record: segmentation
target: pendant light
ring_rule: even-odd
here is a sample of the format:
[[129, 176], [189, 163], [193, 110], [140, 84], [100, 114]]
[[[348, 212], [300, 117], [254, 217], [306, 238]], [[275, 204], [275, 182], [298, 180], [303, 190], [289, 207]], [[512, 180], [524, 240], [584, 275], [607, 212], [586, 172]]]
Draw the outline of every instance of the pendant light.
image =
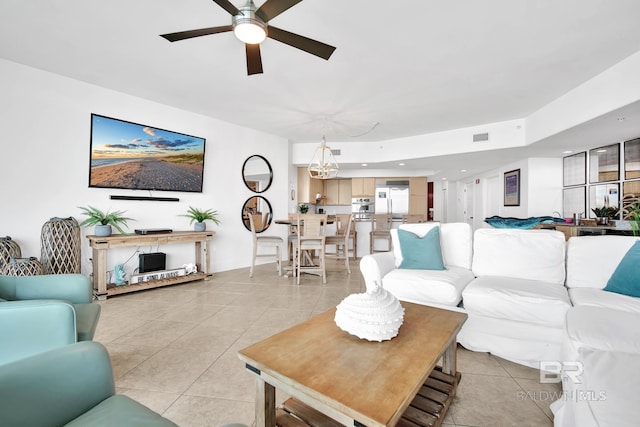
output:
[[321, 145], [317, 149], [311, 161], [308, 166], [308, 172], [311, 178], [320, 179], [329, 179], [336, 178], [338, 173], [339, 167], [331, 151], [330, 147], [327, 146], [325, 137], [323, 136]]

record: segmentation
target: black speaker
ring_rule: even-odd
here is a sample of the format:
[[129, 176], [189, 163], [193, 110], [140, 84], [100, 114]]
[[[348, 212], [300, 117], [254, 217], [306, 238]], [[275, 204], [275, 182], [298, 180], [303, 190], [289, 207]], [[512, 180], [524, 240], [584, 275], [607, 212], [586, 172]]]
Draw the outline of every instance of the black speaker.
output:
[[146, 254], [139, 254], [139, 273], [152, 272], [150, 271], [166, 270], [166, 253], [148, 253]]

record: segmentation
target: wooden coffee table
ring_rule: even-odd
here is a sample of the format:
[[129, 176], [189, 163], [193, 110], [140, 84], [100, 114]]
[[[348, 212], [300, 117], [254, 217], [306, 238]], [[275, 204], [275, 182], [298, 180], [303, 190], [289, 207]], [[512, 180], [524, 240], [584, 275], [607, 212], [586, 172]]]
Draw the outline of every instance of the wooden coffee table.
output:
[[[440, 425], [455, 392], [460, 376], [456, 371], [456, 336], [468, 316], [463, 313], [403, 302], [405, 319], [397, 337], [389, 341], [373, 342], [359, 339], [339, 329], [334, 322], [335, 308], [239, 351], [239, 358], [246, 363], [247, 370], [256, 377], [256, 427], [276, 426], [275, 387], [292, 396], [284, 405], [287, 412], [304, 412], [314, 417], [327, 417], [345, 426], [392, 426], [403, 424], [406, 418], [425, 418], [421, 425]], [[287, 421], [287, 413], [279, 409], [278, 421], [279, 425], [295, 425]], [[442, 370], [433, 369], [442, 357]], [[328, 418], [319, 425], [330, 425]]]

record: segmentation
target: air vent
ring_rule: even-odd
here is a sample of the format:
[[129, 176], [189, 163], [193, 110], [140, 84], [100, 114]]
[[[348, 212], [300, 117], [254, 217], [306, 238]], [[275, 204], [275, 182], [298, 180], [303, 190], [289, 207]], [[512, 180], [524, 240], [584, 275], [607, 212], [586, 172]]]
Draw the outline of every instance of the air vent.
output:
[[330, 150], [331, 152], [334, 156], [339, 155], [341, 154], [341, 150], [339, 149], [332, 149]]
[[489, 139], [489, 134], [487, 133], [481, 133], [479, 134], [474, 134], [473, 137], [473, 142], [481, 142], [488, 141]]

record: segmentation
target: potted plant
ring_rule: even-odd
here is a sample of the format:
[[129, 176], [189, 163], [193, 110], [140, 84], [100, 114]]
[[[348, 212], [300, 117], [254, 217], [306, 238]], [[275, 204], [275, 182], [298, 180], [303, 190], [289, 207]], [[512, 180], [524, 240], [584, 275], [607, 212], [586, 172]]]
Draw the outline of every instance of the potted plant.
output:
[[607, 225], [610, 219], [618, 217], [619, 209], [615, 207], [605, 207], [597, 208], [597, 207], [592, 209], [592, 211], [596, 217], [596, 221], [597, 225]]
[[629, 221], [631, 228], [633, 236], [640, 237], [640, 201], [634, 201], [627, 209], [628, 213], [626, 214], [625, 218]]
[[112, 227], [114, 227], [121, 233], [126, 235], [127, 233], [122, 229], [121, 225], [127, 227], [127, 221], [132, 220], [133, 219], [123, 216], [125, 211], [104, 212], [99, 209], [89, 206], [87, 207], [79, 207], [87, 217], [80, 225], [85, 226], [95, 225], [94, 233], [96, 236], [103, 237], [111, 235], [112, 231]]
[[306, 214], [307, 213], [309, 208], [307, 204], [301, 203], [298, 208], [300, 213], [302, 214]]
[[206, 225], [204, 221], [210, 220], [219, 226], [220, 222], [218, 218], [217, 219], [218, 212], [210, 209], [204, 210], [198, 209], [190, 206], [187, 212], [184, 216], [190, 218], [190, 224], [193, 224], [195, 221], [194, 228], [195, 231], [206, 231]]

